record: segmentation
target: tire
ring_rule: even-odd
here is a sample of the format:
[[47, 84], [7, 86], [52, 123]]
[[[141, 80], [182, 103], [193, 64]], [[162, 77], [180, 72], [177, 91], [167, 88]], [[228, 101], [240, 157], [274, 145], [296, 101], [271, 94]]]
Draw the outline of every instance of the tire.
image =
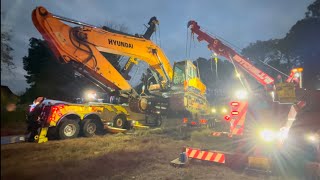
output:
[[207, 122], [207, 128], [212, 129], [215, 127], [215, 123], [213, 119], [209, 119]]
[[162, 118], [163, 117], [160, 116], [156, 117], [155, 123], [155, 127], [161, 127], [162, 123]]
[[58, 133], [57, 129], [59, 129], [55, 126], [53, 127], [49, 127], [48, 129], [47, 136], [49, 140], [53, 140], [58, 138]]
[[158, 115], [154, 116], [156, 115], [152, 115], [150, 116], [146, 116], [145, 119], [145, 124], [149, 126], [156, 127], [161, 127], [163, 121], [161, 120], [163, 119], [162, 116]]
[[127, 128], [127, 124], [128, 124], [126, 119], [125, 116], [120, 115], [118, 116], [114, 119], [113, 127], [125, 129]]
[[102, 134], [102, 128], [103, 130], [101, 123], [99, 123], [99, 121], [95, 119], [85, 119], [83, 123], [82, 128], [81, 128], [83, 136], [87, 137], [91, 137], [95, 135], [99, 135]]
[[38, 135], [38, 131], [32, 131], [29, 133], [29, 137], [25, 140], [28, 142], [35, 142], [35, 136]]
[[80, 127], [76, 120], [65, 119], [59, 124], [58, 133], [58, 138], [61, 139], [70, 139], [78, 137], [80, 129]]

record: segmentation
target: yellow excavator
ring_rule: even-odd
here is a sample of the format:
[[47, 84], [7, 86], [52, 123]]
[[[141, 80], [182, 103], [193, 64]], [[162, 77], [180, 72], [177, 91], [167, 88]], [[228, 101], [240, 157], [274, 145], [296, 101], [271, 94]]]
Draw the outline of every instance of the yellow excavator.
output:
[[[149, 27], [144, 35], [133, 35], [122, 33], [109, 31], [108, 29], [99, 27], [75, 20], [56, 15], [51, 13], [43, 7], [38, 7], [32, 11], [32, 19], [35, 26], [49, 45], [55, 56], [63, 63], [69, 63], [81, 74], [89, 78], [101, 87], [107, 91], [116, 92], [127, 101], [131, 109], [136, 112], [147, 113], [149, 108], [157, 106], [161, 103], [167, 105], [166, 109], [172, 112], [183, 114], [184, 118], [191, 118], [197, 120], [203, 119], [203, 115], [210, 113], [205, 95], [206, 87], [201, 81], [196, 67], [191, 61], [187, 60], [179, 62], [175, 62], [173, 68], [162, 49], [150, 40], [151, 35], [159, 21], [154, 17], [150, 19]], [[148, 82], [150, 78], [145, 78], [145, 85], [140, 94], [129, 84], [127, 76], [128, 72], [134, 64], [138, 64], [139, 61], [143, 61], [149, 65], [149, 74], [151, 74], [153, 82]], [[119, 72], [102, 53], [109, 53], [117, 55], [130, 57], [124, 69]]]

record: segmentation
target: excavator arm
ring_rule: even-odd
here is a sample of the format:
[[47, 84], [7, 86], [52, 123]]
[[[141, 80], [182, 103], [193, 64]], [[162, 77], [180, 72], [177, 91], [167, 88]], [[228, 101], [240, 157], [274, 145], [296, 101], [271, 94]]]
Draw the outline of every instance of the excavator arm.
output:
[[[172, 80], [173, 71], [169, 61], [165, 55], [159, 47], [151, 41], [143, 37], [139, 37], [110, 32], [100, 28], [91, 25], [52, 14], [43, 7], [37, 7], [32, 14], [32, 19], [35, 26], [47, 42], [57, 58], [63, 62], [73, 64], [81, 74], [85, 74], [98, 81], [103, 86], [116, 90], [131, 90], [132, 88], [125, 78], [112, 65], [101, 53], [102, 52], [110, 53], [123, 56], [128, 56], [131, 58], [135, 58], [146, 62], [152, 70], [157, 72], [162, 79], [162, 83], [169, 85]], [[63, 22], [64, 21], [82, 26], [73, 27]], [[151, 34], [146, 32], [145, 36], [148, 38]]]

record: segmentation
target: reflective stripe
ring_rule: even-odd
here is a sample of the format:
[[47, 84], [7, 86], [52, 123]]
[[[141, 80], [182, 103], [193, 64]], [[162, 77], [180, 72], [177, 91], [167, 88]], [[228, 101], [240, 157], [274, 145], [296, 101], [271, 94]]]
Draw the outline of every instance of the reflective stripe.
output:
[[189, 153], [189, 157], [194, 157], [194, 155], [195, 155], [197, 151], [196, 150], [192, 150], [190, 154]]
[[225, 155], [222, 153], [206, 151], [202, 151], [198, 149], [186, 148], [186, 152], [188, 157], [191, 158], [202, 160], [213, 162], [221, 163], [225, 163]]
[[204, 160], [209, 161], [213, 155], [213, 153], [212, 152], [208, 152], [208, 155], [206, 156]]
[[244, 124], [246, 116], [248, 104], [248, 102], [241, 102], [240, 105], [240, 107], [236, 109], [239, 113], [238, 115], [233, 115], [232, 118], [230, 129], [231, 134], [234, 135], [242, 135], [244, 126]]
[[204, 151], [203, 152], [202, 150], [203, 154], [201, 157], [202, 160], [205, 160], [206, 156], [207, 158], [208, 152]]

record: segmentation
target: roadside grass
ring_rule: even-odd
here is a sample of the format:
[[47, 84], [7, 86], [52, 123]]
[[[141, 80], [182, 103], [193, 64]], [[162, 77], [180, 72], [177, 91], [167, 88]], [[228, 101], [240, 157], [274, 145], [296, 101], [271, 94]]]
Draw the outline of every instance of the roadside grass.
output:
[[201, 149], [207, 149], [221, 151], [232, 152], [234, 149], [231, 139], [225, 136], [215, 137], [211, 135], [214, 130], [212, 129], [204, 128], [206, 129], [199, 129], [191, 132], [191, 134], [190, 139], [194, 146]]
[[205, 163], [194, 160], [187, 166], [183, 168], [176, 168], [170, 165], [170, 161], [178, 157], [184, 147], [225, 151], [233, 150], [229, 140], [225, 137], [211, 137], [212, 129], [189, 128], [178, 126], [167, 126], [165, 125], [161, 128], [156, 128], [136, 130], [129, 133], [108, 134], [103, 136], [97, 136], [89, 138], [80, 138], [67, 140], [51, 141], [41, 144], [32, 143], [10, 144], [1, 146], [1, 178], [6, 179], [94, 179], [166, 179], [179, 179], [183, 180], [196, 179], [241, 179], [245, 180], [262, 179], [295, 179], [292, 177], [288, 178], [260, 175], [248, 175], [234, 171], [222, 165], [216, 164]]
[[196, 161], [184, 168], [175, 168], [170, 165], [170, 161], [178, 157], [182, 147], [187, 143], [191, 143], [183, 140], [175, 140], [163, 134], [151, 134], [144, 136], [136, 136], [121, 134], [100, 136], [89, 138], [80, 138], [71, 140], [55, 141], [50, 141], [44, 144], [26, 143], [6, 145], [1, 147], [1, 178], [6, 179], [104, 179], [179, 179], [183, 180], [194, 179], [257, 179], [257, 177], [240, 174], [220, 165], [205, 165]]
[[[101, 176], [109, 177], [110, 176], [115, 178], [119, 176], [122, 178], [126, 177], [128, 173], [136, 168], [142, 168], [141, 164], [147, 165], [154, 161], [163, 161], [162, 156], [166, 154], [165, 149], [172, 153], [174, 157], [178, 151], [172, 142], [166, 137], [158, 135], [151, 137], [139, 136], [139, 137], [120, 134], [118, 135], [107, 135], [99, 137], [85, 138], [80, 138], [71, 140], [57, 141], [52, 141], [42, 144], [28, 143], [8, 145], [1, 147], [1, 163], [2, 175], [5, 179], [32, 178], [39, 179], [49, 173], [52, 179], [61, 178], [71, 175], [78, 177], [79, 172], [84, 179], [91, 178], [97, 178]], [[16, 173], [17, 169], [23, 171], [23, 173]], [[78, 170], [73, 170], [75, 168]]]

